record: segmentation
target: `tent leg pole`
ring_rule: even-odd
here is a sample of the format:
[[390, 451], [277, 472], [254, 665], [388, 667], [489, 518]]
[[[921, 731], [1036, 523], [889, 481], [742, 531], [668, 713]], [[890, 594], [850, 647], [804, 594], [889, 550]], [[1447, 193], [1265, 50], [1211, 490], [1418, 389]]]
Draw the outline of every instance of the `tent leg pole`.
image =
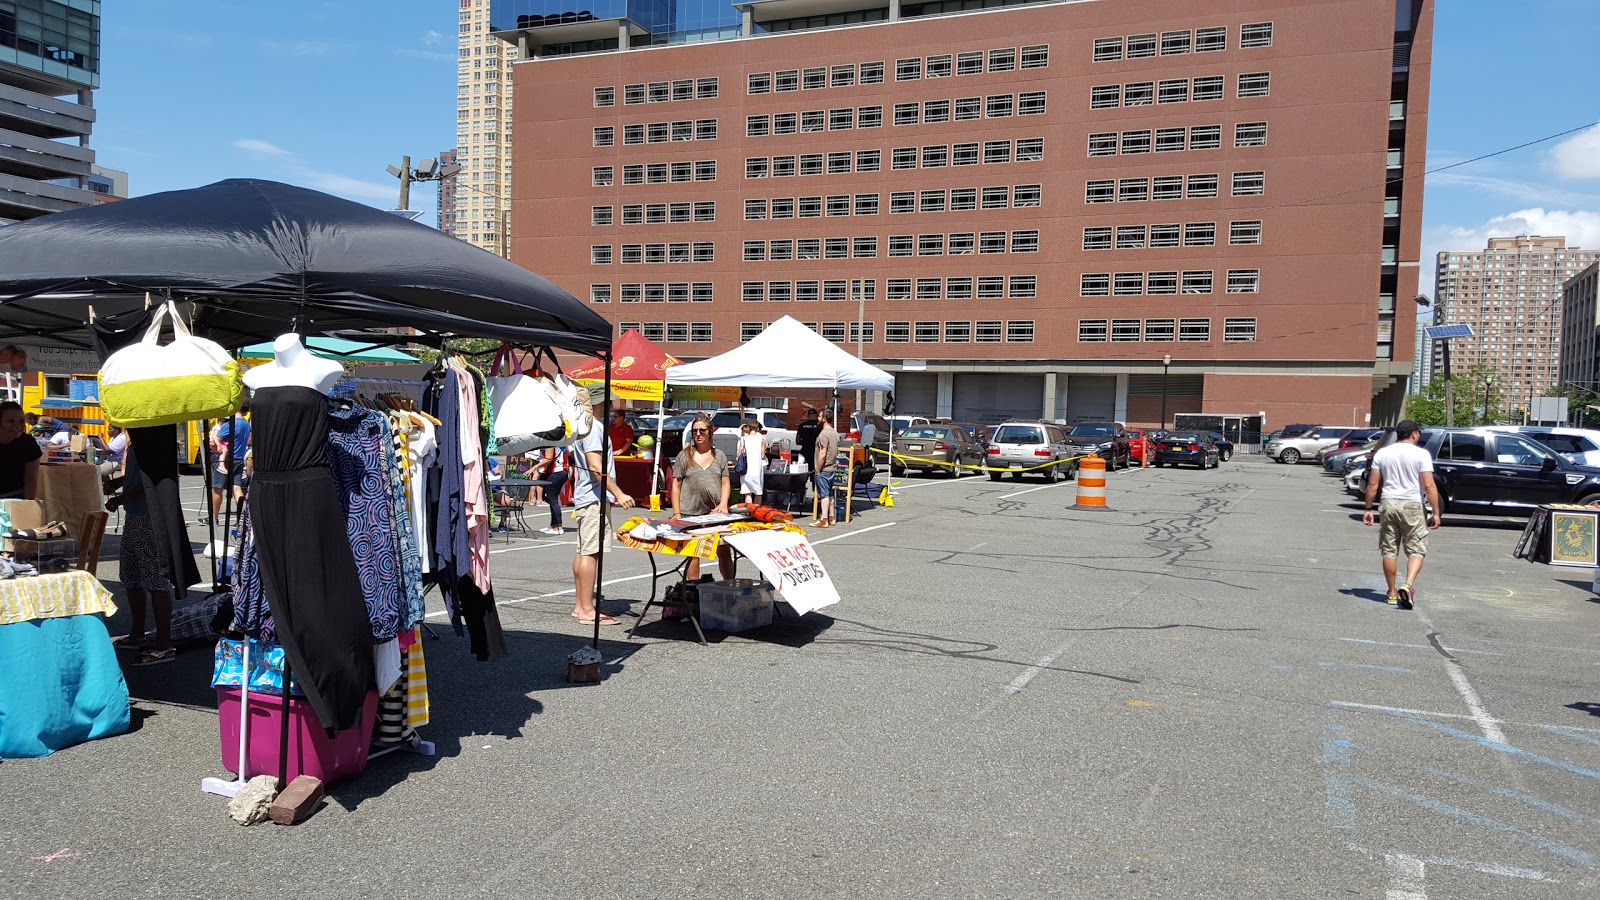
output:
[[[602, 457], [601, 470], [597, 479], [600, 486], [599, 497], [600, 528], [609, 531], [610, 487], [608, 476], [611, 449], [608, 424], [611, 417], [611, 368], [613, 355], [609, 348], [602, 355], [605, 373], [602, 419], [594, 426], [601, 428]], [[592, 647], [598, 651], [600, 641], [601, 617], [600, 603], [602, 594], [606, 539], [609, 535], [603, 533], [597, 549], [595, 580], [592, 601], [594, 610]]]

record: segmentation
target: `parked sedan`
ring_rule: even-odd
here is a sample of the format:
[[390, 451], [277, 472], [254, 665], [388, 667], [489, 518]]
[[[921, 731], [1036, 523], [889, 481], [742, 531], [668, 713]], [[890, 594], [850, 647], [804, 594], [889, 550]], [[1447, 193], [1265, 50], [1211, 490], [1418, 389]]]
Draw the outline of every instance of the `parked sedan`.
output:
[[1129, 441], [1129, 456], [1131, 460], [1137, 460], [1140, 464], [1144, 463], [1146, 440], [1145, 432], [1137, 429], [1128, 429], [1126, 433]]
[[1158, 468], [1168, 465], [1194, 465], [1201, 469], [1218, 467], [1220, 461], [1220, 455], [1214, 442], [1207, 433], [1196, 432], [1173, 432], [1168, 434], [1157, 443], [1154, 458], [1154, 465]]
[[1066, 435], [1078, 455], [1098, 455], [1105, 460], [1109, 471], [1129, 467], [1131, 458], [1129, 440], [1125, 429], [1120, 423], [1110, 422], [1100, 423], [1087, 422], [1074, 425]]
[[942, 472], [953, 476], [961, 474], [963, 466], [980, 468], [985, 464], [986, 451], [964, 428], [953, 426], [917, 426], [908, 428], [896, 437], [896, 457], [891, 464], [891, 474], [898, 477], [907, 471]]
[[1230, 459], [1234, 451], [1234, 444], [1223, 435], [1217, 432], [1204, 432], [1211, 438], [1219, 453], [1219, 457], [1221, 461], [1226, 461]]

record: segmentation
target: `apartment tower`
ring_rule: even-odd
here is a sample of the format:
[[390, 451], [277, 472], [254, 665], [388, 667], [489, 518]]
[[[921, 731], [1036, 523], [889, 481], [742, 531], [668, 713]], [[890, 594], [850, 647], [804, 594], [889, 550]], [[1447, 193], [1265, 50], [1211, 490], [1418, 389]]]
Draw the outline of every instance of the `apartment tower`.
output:
[[494, 36], [490, 24], [491, 0], [459, 0], [458, 77], [458, 108], [456, 160], [464, 169], [441, 185], [441, 209], [446, 190], [453, 194], [452, 220], [440, 229], [500, 255], [506, 255], [510, 189], [512, 84], [508, 73], [517, 50]]
[[517, 54], [511, 257], [587, 300], [620, 327], [636, 326], [683, 358], [725, 352], [786, 313], [896, 375], [900, 410], [988, 422], [1008, 418], [1113, 419], [1148, 425], [1188, 410], [1343, 424], [1397, 419], [1412, 367], [1432, 4], [1426, 0], [1252, 0], [1222, 5], [1163, 0], [1057, 2], [756, 0], [686, 18], [673, 4], [619, 0], [576, 15], [543, 0], [496, 0], [489, 24]]
[[[1483, 250], [1439, 252], [1437, 259], [1437, 299], [1443, 323], [1471, 325], [1474, 336], [1451, 340], [1452, 372], [1462, 373], [1479, 364], [1491, 369], [1504, 399], [1501, 415], [1513, 419], [1537, 397], [1544, 396], [1559, 382], [1563, 327], [1563, 284], [1600, 256], [1597, 252], [1567, 247], [1564, 237], [1516, 236], [1490, 239]], [[1441, 349], [1433, 348], [1435, 373], [1442, 373]]]
[[99, 85], [100, 0], [17, 0], [0, 5], [0, 225], [95, 203], [99, 195], [89, 185], [96, 156], [88, 143], [95, 117], [91, 94]]

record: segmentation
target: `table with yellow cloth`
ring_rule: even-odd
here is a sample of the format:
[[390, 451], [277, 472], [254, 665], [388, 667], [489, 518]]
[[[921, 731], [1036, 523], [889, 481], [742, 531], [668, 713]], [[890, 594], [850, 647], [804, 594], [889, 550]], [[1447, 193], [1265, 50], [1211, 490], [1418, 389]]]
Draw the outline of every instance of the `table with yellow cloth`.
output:
[[[646, 541], [635, 538], [629, 533], [636, 527], [651, 520], [636, 515], [628, 519], [616, 532], [616, 538], [623, 546], [650, 554], [651, 576], [651, 594], [629, 634], [631, 639], [653, 605], [659, 605], [656, 599], [658, 579], [677, 573], [684, 568], [691, 559], [711, 560], [716, 558], [723, 535], [762, 531], [786, 531], [804, 534], [804, 530], [791, 522], [766, 523], [753, 521], [734, 522], [702, 535], [696, 535], [687, 540], [661, 539]], [[663, 572], [657, 569], [654, 557], [657, 553], [684, 558], [682, 562]], [[694, 626], [702, 644], [708, 643], [696, 620]], [[737, 555], [730, 545], [730, 550]]]
[[127, 687], [103, 618], [117, 610], [111, 595], [95, 577], [81, 570], [0, 580], [0, 758], [43, 756], [84, 741], [124, 733], [130, 724]]

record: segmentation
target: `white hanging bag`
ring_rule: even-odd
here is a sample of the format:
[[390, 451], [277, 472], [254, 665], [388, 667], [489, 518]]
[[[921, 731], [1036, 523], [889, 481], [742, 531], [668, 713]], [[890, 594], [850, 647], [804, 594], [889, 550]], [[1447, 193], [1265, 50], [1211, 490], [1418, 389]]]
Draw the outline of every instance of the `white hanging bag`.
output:
[[[497, 353], [486, 381], [494, 414], [493, 432], [498, 451], [510, 455], [521, 455], [533, 449], [570, 443], [567, 425], [559, 397], [552, 392], [544, 381], [522, 373], [520, 363], [515, 359], [509, 346], [503, 346]], [[516, 369], [508, 374], [500, 374], [510, 365]]]
[[[171, 300], [157, 310], [141, 341], [118, 350], [105, 361], [99, 374], [101, 405], [108, 423], [124, 427], [139, 427], [174, 424], [227, 417], [239, 408], [245, 392], [238, 363], [218, 343], [192, 335]], [[171, 317], [175, 336], [169, 344], [159, 344], [163, 317]]]

